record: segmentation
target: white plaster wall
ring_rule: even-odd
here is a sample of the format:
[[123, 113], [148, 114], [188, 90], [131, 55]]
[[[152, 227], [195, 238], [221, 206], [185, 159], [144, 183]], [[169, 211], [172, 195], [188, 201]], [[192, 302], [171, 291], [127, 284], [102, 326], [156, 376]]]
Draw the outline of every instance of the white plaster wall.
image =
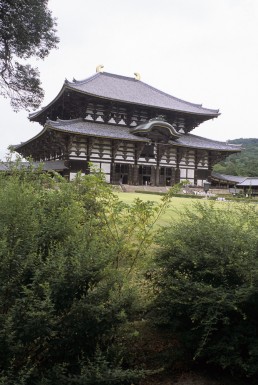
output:
[[186, 169], [182, 168], [181, 170], [180, 168], [180, 179], [186, 179], [187, 175], [186, 173]]
[[189, 180], [194, 178], [194, 170], [192, 169], [188, 169], [187, 172], [187, 179], [189, 179]]
[[92, 161], [94, 162], [91, 162], [94, 167], [98, 169], [100, 169], [100, 163], [98, 162]]
[[110, 168], [111, 165], [108, 163], [101, 163], [101, 170], [105, 173], [110, 174], [110, 170], [111, 166]]
[[[76, 177], [77, 173], [70, 172], [70, 177], [69, 175], [70, 181], [73, 181]], [[86, 173], [81, 173], [82, 176], [86, 175], [84, 174]]]

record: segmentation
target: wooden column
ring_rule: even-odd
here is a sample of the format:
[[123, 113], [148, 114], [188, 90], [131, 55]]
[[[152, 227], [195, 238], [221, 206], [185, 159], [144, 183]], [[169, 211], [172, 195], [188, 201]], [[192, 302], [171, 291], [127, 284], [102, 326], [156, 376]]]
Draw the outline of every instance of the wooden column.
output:
[[110, 169], [110, 182], [111, 184], [115, 184], [116, 183], [115, 178], [115, 165], [114, 161], [112, 161]]
[[156, 185], [156, 169], [157, 167], [152, 165], [151, 168], [151, 176], [150, 181], [151, 185]]
[[182, 150], [181, 152], [179, 148], [177, 148], [176, 158], [176, 162], [175, 179], [175, 184], [180, 183], [180, 164], [182, 157]]
[[198, 150], [195, 150], [195, 162], [194, 177], [194, 185], [197, 185], [197, 173], [198, 165], [199, 161]]
[[175, 171], [175, 184], [180, 183], [180, 169], [177, 167]]
[[128, 184], [131, 185], [133, 184], [133, 169], [134, 165], [130, 164], [129, 165], [128, 181]]
[[158, 165], [156, 166], [155, 179], [155, 185], [158, 186], [159, 186], [160, 182], [160, 166]]
[[133, 185], [138, 185], [139, 183], [139, 165], [133, 165]]
[[209, 178], [208, 176], [207, 180], [210, 181], [210, 176], [212, 168], [213, 159], [212, 158], [212, 154], [209, 150], [208, 155], [208, 164]]

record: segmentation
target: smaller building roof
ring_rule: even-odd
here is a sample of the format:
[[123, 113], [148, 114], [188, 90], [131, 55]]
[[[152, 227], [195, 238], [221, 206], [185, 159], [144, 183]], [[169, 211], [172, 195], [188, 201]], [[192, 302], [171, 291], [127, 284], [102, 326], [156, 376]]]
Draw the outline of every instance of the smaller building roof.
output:
[[6, 164], [4, 163], [0, 163], [0, 172], [3, 171], [8, 171], [8, 168]]
[[[37, 162], [22, 162], [18, 164], [18, 169], [28, 168], [32, 166], [35, 169], [39, 168], [37, 167], [42, 167], [42, 171], [61, 171], [69, 168], [65, 165], [65, 161], [63, 160], [51, 160], [53, 161]], [[0, 172], [3, 171], [7, 172], [11, 170], [12, 169], [11, 165], [16, 165], [16, 163], [9, 162], [3, 162], [5, 163], [0, 163]]]
[[42, 170], [45, 171], [49, 171], [53, 170], [55, 171], [59, 171], [64, 170], [69, 168], [65, 165], [65, 161], [63, 160], [51, 160], [53, 161], [37, 162], [32, 163], [36, 166], [40, 165], [38, 164], [43, 164], [43, 166]]
[[242, 176], [237, 176], [222, 174], [214, 172], [212, 172], [211, 175], [212, 178], [218, 180], [226, 182], [234, 183], [236, 184], [240, 183], [246, 179], [248, 177]]
[[233, 183], [238, 187], [258, 187], [258, 177], [257, 177], [235, 176], [231, 175], [222, 174], [214, 172], [212, 172], [211, 175], [212, 179], [219, 180], [224, 182]]
[[258, 177], [247, 177], [246, 179], [241, 182], [237, 184], [237, 186], [242, 187], [258, 187]]

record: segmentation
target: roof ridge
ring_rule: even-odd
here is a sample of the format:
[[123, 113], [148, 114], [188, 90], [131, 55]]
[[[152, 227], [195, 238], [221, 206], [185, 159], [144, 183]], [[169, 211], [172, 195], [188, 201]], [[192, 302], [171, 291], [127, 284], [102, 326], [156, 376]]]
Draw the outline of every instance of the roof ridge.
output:
[[[219, 114], [219, 109], [212, 109], [204, 107], [200, 104], [196, 104], [176, 97], [167, 93], [140, 80], [135, 79], [135, 78], [122, 75], [113, 74], [108, 72], [98, 72], [85, 79], [81, 80], [75, 80], [71, 81], [65, 80], [61, 89], [55, 98], [45, 106], [40, 109], [29, 114], [29, 120], [36, 120], [40, 116], [45, 119], [45, 113], [65, 92], [69, 90], [95, 96], [106, 99], [119, 100], [123, 102], [133, 103], [139, 105], [144, 105], [148, 106], [153, 95], [147, 95], [153, 93], [154, 102], [150, 104], [151, 107], [159, 106], [160, 108], [194, 114], [209, 115], [209, 119], [212, 117], [217, 117]], [[106, 82], [104, 80], [105, 78], [116, 79], [120, 79], [133, 84], [127, 84], [129, 89], [139, 88], [146, 97], [141, 98], [141, 96], [137, 102], [131, 97], [130, 91], [129, 93], [128, 100], [126, 95], [121, 97], [121, 96], [118, 92], [118, 97], [115, 92], [111, 96], [102, 94], [101, 87], [104, 87]], [[100, 82], [96, 79], [103, 79], [104, 82], [100, 81], [102, 83], [100, 89], [95, 92], [92, 88], [94, 89], [95, 79], [97, 84]], [[166, 100], [159, 103], [159, 99], [164, 99]], [[138, 83], [139, 87], [136, 87]]]
[[185, 100], [174, 96], [168, 93], [150, 85], [140, 80], [136, 80], [135, 78], [122, 75], [115, 74], [107, 72], [98, 72], [90, 77], [80, 81], [75, 80], [74, 82], [69, 82], [67, 83], [72, 85], [76, 84], [78, 85], [81, 84], [85, 84], [99, 76], [103, 76], [103, 75], [116, 78], [128, 80], [135, 82], [139, 82], [150, 89], [151, 89], [158, 92], [163, 95], [167, 96], [172, 99], [181, 102], [185, 103], [188, 105], [200, 108], [208, 111], [212, 111], [218, 113], [219, 113], [219, 109], [212, 109], [201, 106], [203, 104], [193, 103]]
[[213, 171], [212, 170], [212, 175], [216, 175], [226, 177], [241, 178], [244, 180], [249, 177], [244, 176], [234, 175], [221, 173]]
[[65, 83], [68, 84], [72, 85], [77, 84], [85, 84], [94, 79], [97, 77], [105, 75], [106, 76], [112, 77], [129, 80], [131, 81], [135, 81], [139, 82], [140, 81], [135, 79], [135, 78], [122, 75], [115, 74], [107, 72], [98, 72], [87, 78], [81, 80], [77, 80], [75, 79], [71, 82], [67, 80], [66, 81]]
[[164, 91], [160, 90], [157, 88], [152, 86], [147, 83], [140, 81], [143, 84], [149, 88], [153, 90], [157, 91], [162, 94], [174, 99], [175, 100], [185, 103], [189, 105], [201, 108], [207, 110], [212, 111], [219, 112], [219, 109], [211, 109], [203, 107], [202, 104], [195, 103], [189, 102], [185, 100], [174, 96]]
[[46, 120], [46, 124], [50, 124], [50, 123], [55, 125], [60, 123], [64, 124], [68, 124], [73, 123], [84, 121], [84, 119], [82, 118], [66, 119], [61, 119], [57, 117], [57, 119], [55, 120], [48, 119]]
[[80, 80], [73, 79], [73, 81], [69, 81], [67, 80], [63, 83], [70, 85], [79, 84], [83, 84], [87, 83], [91, 81], [97, 77], [99, 77], [101, 73], [99, 72], [97, 73], [96, 73], [87, 78]]
[[63, 119], [57, 118], [56, 122], [57, 120], [58, 122], [67, 124], [72, 123], [83, 121], [85, 120], [81, 117], [77, 118], [71, 119]]
[[124, 75], [120, 75], [107, 72], [103, 72], [102, 75], [106, 75], [110, 77], [114, 77], [123, 79], [132, 80], [130, 81], [135, 81], [139, 82], [139, 80], [137, 80], [133, 77], [126, 76]]

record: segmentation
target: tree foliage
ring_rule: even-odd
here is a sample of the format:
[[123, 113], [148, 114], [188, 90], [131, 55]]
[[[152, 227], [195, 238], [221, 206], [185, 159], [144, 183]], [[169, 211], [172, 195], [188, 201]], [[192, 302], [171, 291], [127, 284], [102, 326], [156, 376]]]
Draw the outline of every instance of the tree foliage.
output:
[[219, 163], [214, 166], [214, 171], [222, 174], [231, 175], [246, 176], [253, 177], [257, 177], [258, 173], [258, 139], [253, 138], [247, 139], [240, 138], [240, 139], [229, 140], [229, 143], [236, 144], [242, 144], [243, 150], [239, 153], [231, 155], [225, 160]]
[[32, 57], [43, 59], [48, 55], [51, 49], [56, 48], [58, 41], [55, 28], [56, 22], [47, 6], [48, 0], [0, 0], [0, 94], [11, 99], [11, 104], [14, 110], [16, 111], [22, 108], [36, 108], [40, 105], [44, 94], [40, 84], [38, 68], [34, 68], [26, 61]]
[[157, 295], [154, 305], [155, 319], [158, 324], [171, 328], [177, 334], [184, 345], [187, 353], [198, 362], [206, 362], [214, 364], [224, 369], [229, 369], [237, 375], [249, 376], [258, 379], [258, 339], [257, 335], [258, 323], [258, 217], [257, 212], [252, 205], [218, 207], [217, 203], [205, 204], [198, 203], [193, 211], [185, 211], [180, 218], [162, 233], [159, 238], [159, 250], [156, 261], [157, 265], [155, 284]]
[[[12, 174], [0, 175], [0, 374], [0, 384], [10, 385], [51, 384], [63, 385], [68, 384], [135, 384], [142, 375], [141, 371], [129, 369], [121, 359], [115, 343], [117, 331], [122, 324], [140, 312], [138, 304], [136, 266], [148, 252], [145, 242], [150, 240], [148, 227], [157, 213], [149, 202], [145, 204], [138, 200], [131, 206], [123, 205], [98, 173], [82, 177], [79, 174], [74, 182], [70, 183], [59, 177], [52, 178], [38, 170], [13, 167]], [[133, 244], [127, 243], [129, 236]], [[140, 246], [136, 245], [140, 239]]]

